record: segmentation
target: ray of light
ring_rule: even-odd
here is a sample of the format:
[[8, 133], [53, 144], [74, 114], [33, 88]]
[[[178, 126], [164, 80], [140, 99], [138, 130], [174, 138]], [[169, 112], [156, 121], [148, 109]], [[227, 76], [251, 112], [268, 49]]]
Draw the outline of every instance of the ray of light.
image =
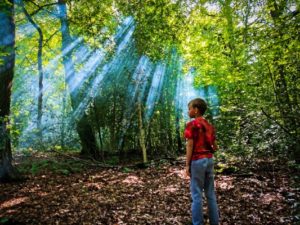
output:
[[157, 102], [160, 96], [164, 77], [166, 68], [166, 65], [162, 63], [158, 63], [156, 66], [155, 71], [153, 75], [151, 86], [149, 91], [146, 103], [146, 108], [144, 116], [146, 122], [149, 122], [149, 120], [151, 117], [153, 113], [155, 105]]
[[[90, 86], [85, 90], [85, 94], [81, 102], [78, 107], [74, 111], [73, 116], [77, 119], [81, 117], [91, 101], [91, 99], [95, 97], [99, 92], [99, 87], [101, 83], [107, 74], [114, 72], [114, 76], [119, 76], [122, 72], [126, 63], [123, 61], [130, 60], [130, 56], [124, 57], [128, 51], [131, 51], [132, 35], [135, 28], [132, 18], [127, 18], [123, 23], [125, 28], [121, 27], [117, 33], [115, 37], [116, 43], [119, 43], [117, 50], [111, 61], [106, 64], [102, 67], [100, 72], [96, 75]], [[125, 37], [120, 41], [119, 38]], [[125, 36], [122, 32], [126, 32]]]
[[199, 97], [205, 100], [208, 104], [211, 113], [213, 117], [215, 117], [219, 115], [219, 100], [217, 92], [217, 88], [215, 86], [211, 85], [205, 87], [195, 88], [194, 85], [194, 75], [193, 70], [190, 70], [186, 75], [182, 77], [177, 80], [176, 99], [176, 109], [180, 112], [182, 117], [186, 120], [188, 120], [189, 119], [188, 114], [188, 104], [191, 100], [195, 98], [199, 98]]
[[129, 86], [127, 92], [128, 93], [127, 100], [128, 103], [123, 116], [121, 127], [120, 137], [118, 145], [118, 149], [120, 149], [124, 140], [124, 136], [126, 133], [130, 125], [130, 119], [135, 108], [135, 103], [141, 103], [144, 97], [146, 87], [150, 77], [153, 66], [148, 57], [144, 56], [143, 55], [140, 59], [138, 64], [132, 76], [131, 84]]
[[208, 88], [208, 97], [207, 97], [208, 99], [210, 110], [213, 117], [215, 117], [219, 116], [220, 113], [219, 108], [219, 99], [217, 91], [217, 88], [214, 86], [210, 85]]
[[77, 73], [76, 72], [76, 76], [71, 77], [69, 81], [69, 91], [72, 92], [81, 87], [82, 83], [97, 69], [99, 65], [102, 61], [105, 56], [105, 54], [103, 50], [97, 50], [92, 54], [91, 54], [87, 61], [84, 65], [82, 69]]
[[194, 76], [192, 72], [192, 70], [190, 70], [187, 74], [179, 78], [177, 82], [176, 96], [177, 100], [177, 106], [176, 104], [177, 110], [181, 111], [181, 116], [186, 120], [188, 120], [188, 102], [195, 98], [200, 97], [205, 97], [203, 90], [199, 91], [194, 87]]

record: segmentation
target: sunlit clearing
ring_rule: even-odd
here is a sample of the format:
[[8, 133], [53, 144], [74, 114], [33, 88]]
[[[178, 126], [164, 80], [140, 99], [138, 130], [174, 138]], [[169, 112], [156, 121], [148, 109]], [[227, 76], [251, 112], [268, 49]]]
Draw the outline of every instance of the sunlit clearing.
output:
[[162, 86], [165, 73], [166, 65], [161, 63], [158, 63], [155, 69], [154, 75], [153, 76], [151, 85], [149, 93], [147, 98], [146, 105], [145, 115], [144, 117], [146, 121], [147, 123], [151, 117], [152, 116], [155, 105], [160, 97], [161, 91]]

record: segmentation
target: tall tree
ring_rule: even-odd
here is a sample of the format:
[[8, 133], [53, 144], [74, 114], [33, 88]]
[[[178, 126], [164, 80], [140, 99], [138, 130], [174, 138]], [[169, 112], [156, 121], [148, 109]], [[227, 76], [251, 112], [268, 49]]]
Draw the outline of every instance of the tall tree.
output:
[[1, 35], [0, 38], [0, 81], [0, 91], [1, 95], [0, 102], [0, 181], [8, 181], [18, 179], [19, 175], [16, 169], [12, 165], [12, 154], [11, 149], [9, 116], [10, 110], [10, 102], [12, 82], [14, 73], [15, 55], [15, 34], [14, 11], [14, 0], [9, 0], [0, 3], [0, 19], [1, 23], [0, 30]]
[[[58, 0], [59, 16], [61, 24], [62, 46], [62, 53], [67, 52], [63, 57], [63, 63], [65, 71], [65, 80], [67, 85], [71, 88], [71, 81], [76, 75], [72, 58], [72, 51], [65, 51], [72, 42], [72, 38], [70, 32], [67, 15], [67, 8], [65, 0]], [[89, 122], [86, 114], [84, 114], [77, 123], [77, 131], [79, 135], [81, 141], [82, 149], [82, 154], [86, 155], [90, 155], [97, 159], [98, 155], [97, 153], [95, 136], [93, 135], [93, 131], [92, 127]], [[78, 94], [78, 88], [74, 89], [76, 90], [70, 92], [71, 102], [74, 111], [78, 108], [80, 101]]]
[[38, 61], [38, 66], [39, 80], [38, 85], [39, 83], [38, 102], [37, 120], [38, 138], [40, 139], [40, 143], [42, 143], [42, 118], [43, 110], [42, 112], [43, 104], [43, 81], [44, 77], [43, 72], [43, 56], [42, 58], [43, 52], [43, 44], [44, 36], [41, 28], [33, 19], [26, 9], [23, 1], [20, 1], [21, 6], [23, 11], [25, 15], [28, 20], [38, 32], [39, 36], [38, 43], [38, 51], [37, 55]]

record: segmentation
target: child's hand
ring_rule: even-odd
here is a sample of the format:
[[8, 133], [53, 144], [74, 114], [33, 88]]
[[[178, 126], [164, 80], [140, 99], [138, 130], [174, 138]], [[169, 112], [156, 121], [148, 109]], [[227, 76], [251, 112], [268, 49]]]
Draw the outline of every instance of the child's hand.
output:
[[185, 174], [186, 172], [186, 177], [190, 177], [190, 167], [188, 165], [186, 168]]

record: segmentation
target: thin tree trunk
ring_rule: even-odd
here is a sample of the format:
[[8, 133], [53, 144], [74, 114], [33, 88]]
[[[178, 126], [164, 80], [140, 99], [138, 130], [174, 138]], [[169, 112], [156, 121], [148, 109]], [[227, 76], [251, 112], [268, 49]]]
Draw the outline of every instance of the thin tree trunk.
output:
[[[97, 151], [96, 146], [95, 134], [93, 136], [93, 130], [89, 122], [86, 113], [79, 120], [77, 124], [77, 131], [79, 135], [81, 142], [82, 147], [81, 154], [91, 156], [95, 158], [95, 152]], [[62, 36], [62, 53], [67, 48], [72, 41], [71, 34], [70, 36], [69, 26], [67, 18], [67, 9], [65, 0], [58, 0], [58, 5], [60, 13], [61, 30]], [[69, 88], [71, 86], [71, 81], [74, 76], [76, 76], [73, 62], [71, 57], [72, 55], [72, 51], [70, 51], [63, 56], [63, 63], [65, 71], [65, 81]], [[78, 88], [76, 88], [76, 91], [70, 91], [71, 103], [72, 107], [74, 111], [76, 110], [79, 105], [80, 101], [78, 94]]]
[[14, 11], [14, 0], [9, 0], [1, 3], [0, 13], [0, 21], [2, 22], [2, 26], [0, 26], [0, 62], [0, 91], [1, 95], [0, 102], [0, 181], [2, 182], [16, 180], [20, 178], [20, 175], [16, 169], [12, 165], [12, 157], [9, 124], [10, 103], [12, 82], [14, 73], [15, 55], [15, 34]]
[[96, 105], [96, 101], [94, 101], [94, 107], [93, 105], [94, 113], [94, 118], [96, 126], [95, 130], [97, 135], [96, 137], [96, 141], [98, 137], [99, 142], [99, 146], [98, 144], [98, 140], [97, 143], [97, 148], [99, 149], [100, 153], [100, 157], [102, 161], [104, 161], [104, 157], [103, 144], [101, 132], [101, 126], [99, 122], [98, 113], [99, 113]]
[[137, 103], [138, 111], [138, 122], [140, 134], [139, 137], [140, 148], [141, 146], [143, 157], [143, 162], [146, 163], [148, 162], [147, 157], [147, 152], [145, 144], [145, 132], [143, 126], [142, 116], [142, 112], [141, 103]]
[[60, 136], [61, 142], [61, 148], [64, 149], [65, 147], [65, 137], [66, 133], [65, 129], [66, 125], [65, 127], [66, 111], [66, 100], [67, 102], [66, 95], [66, 86], [64, 85], [63, 95], [62, 106], [62, 113], [61, 130], [61, 138]]
[[37, 121], [38, 137], [41, 144], [42, 142], [43, 135], [42, 132], [42, 117], [43, 111], [42, 113], [43, 103], [43, 61], [42, 57], [43, 53], [42, 54], [43, 48], [43, 35], [42, 31], [40, 27], [32, 18], [29, 14], [24, 5], [23, 1], [21, 1], [21, 6], [25, 15], [28, 20], [35, 28], [38, 32], [39, 36], [38, 45], [38, 56], [37, 54], [38, 62], [39, 82], [38, 102], [38, 110]]

